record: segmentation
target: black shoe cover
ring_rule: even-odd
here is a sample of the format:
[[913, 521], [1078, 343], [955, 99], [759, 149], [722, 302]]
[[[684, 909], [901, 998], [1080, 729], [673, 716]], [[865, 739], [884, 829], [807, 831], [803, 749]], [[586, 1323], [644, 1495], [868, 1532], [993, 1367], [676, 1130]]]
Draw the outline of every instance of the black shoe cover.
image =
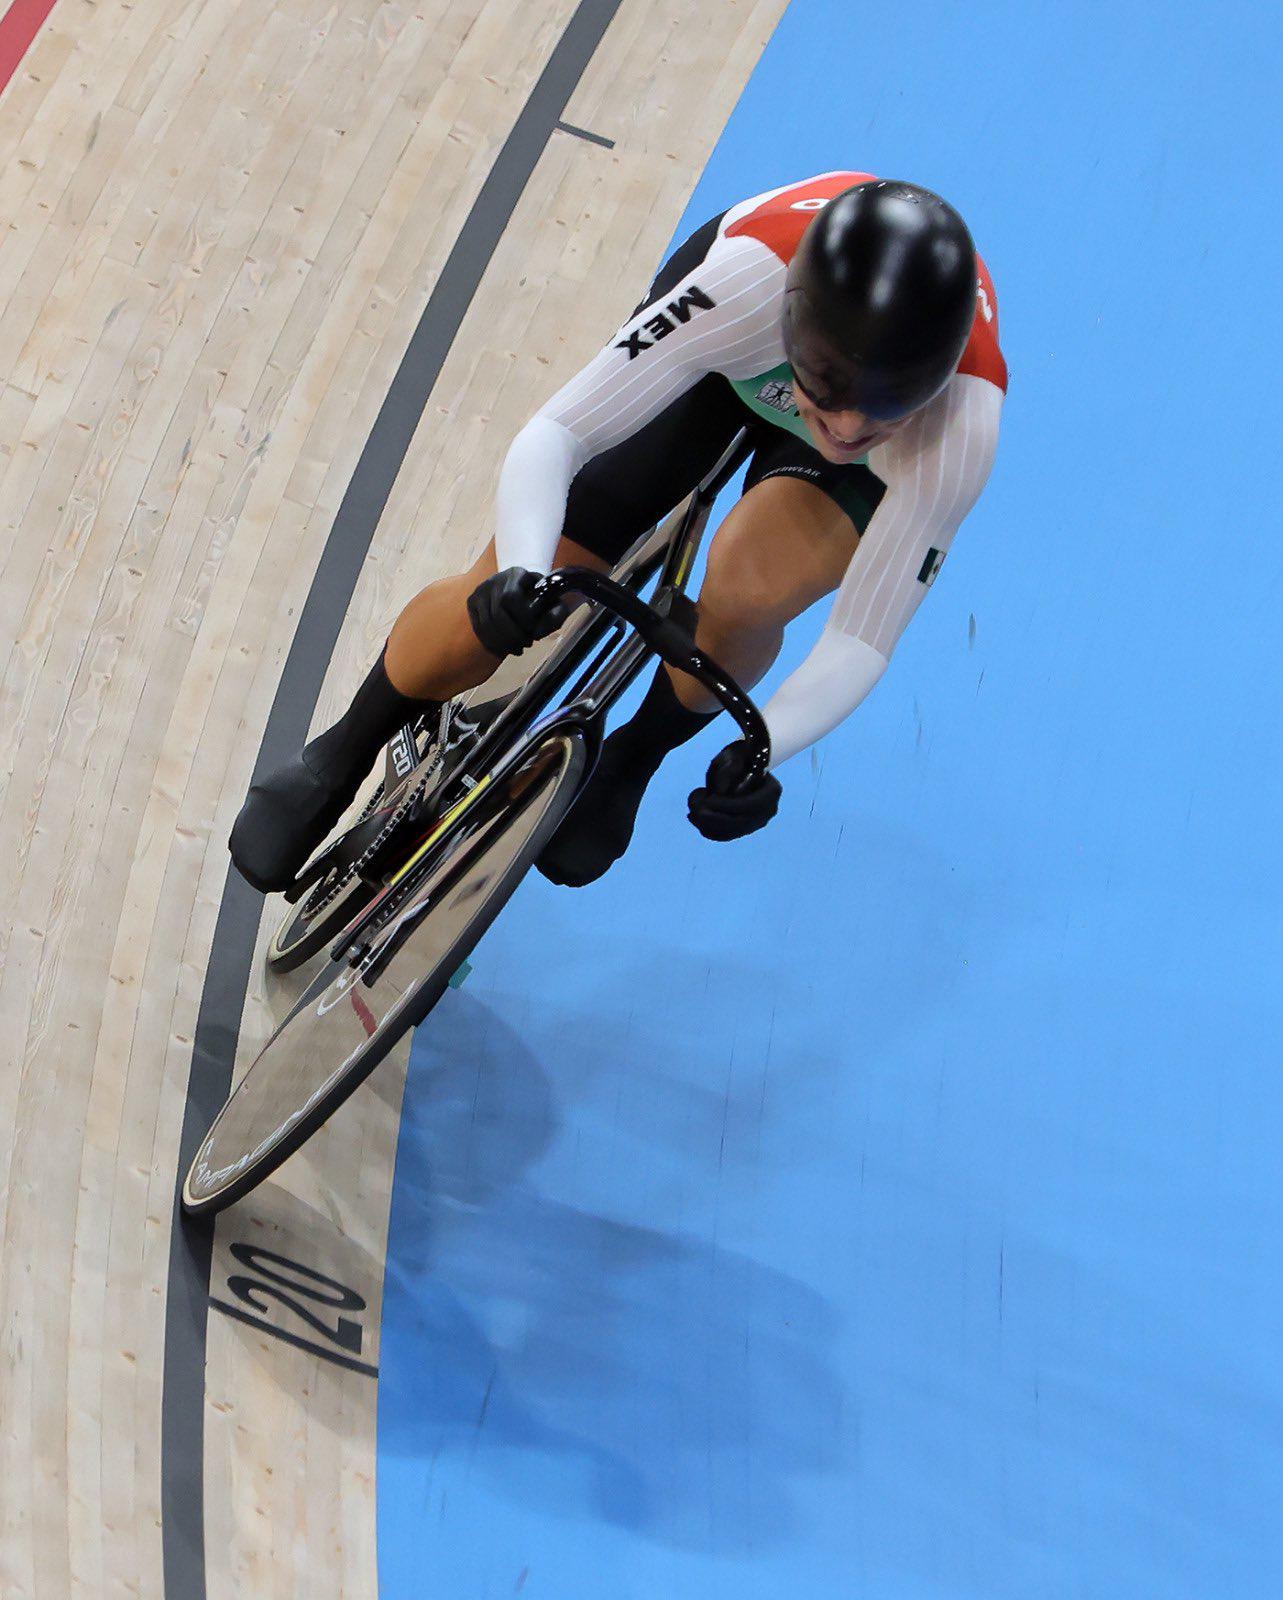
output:
[[238, 871], [256, 889], [265, 894], [286, 890], [355, 798], [361, 779], [341, 781], [334, 776], [318, 777], [308, 764], [305, 752], [252, 785], [230, 834], [229, 849]]
[[611, 743], [608, 739], [599, 762], [585, 789], [536, 861], [537, 870], [550, 881], [562, 886], [583, 887], [601, 877], [627, 850], [644, 792], [653, 774], [653, 768], [612, 757]]
[[339, 722], [306, 745], [299, 756], [252, 785], [228, 841], [235, 866], [251, 885], [264, 894], [288, 889], [347, 809], [387, 743], [404, 727], [441, 709], [439, 701], [415, 699], [402, 694], [389, 682], [382, 653]]

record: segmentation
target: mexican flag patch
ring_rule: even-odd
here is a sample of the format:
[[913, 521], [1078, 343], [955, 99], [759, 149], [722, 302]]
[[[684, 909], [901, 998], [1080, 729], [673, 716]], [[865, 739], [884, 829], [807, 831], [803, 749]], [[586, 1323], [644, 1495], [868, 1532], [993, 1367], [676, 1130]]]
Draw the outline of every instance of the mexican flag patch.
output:
[[928, 552], [926, 557], [918, 574], [918, 581], [929, 587], [934, 581], [939, 572], [945, 558], [946, 552], [931, 547]]

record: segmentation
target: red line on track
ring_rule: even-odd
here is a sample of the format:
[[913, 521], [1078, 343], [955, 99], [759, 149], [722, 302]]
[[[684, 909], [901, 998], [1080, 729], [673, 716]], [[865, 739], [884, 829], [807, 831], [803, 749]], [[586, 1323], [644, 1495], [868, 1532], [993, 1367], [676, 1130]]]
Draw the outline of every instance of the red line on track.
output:
[[0, 93], [6, 87], [52, 8], [55, 0], [15, 0], [0, 20]]

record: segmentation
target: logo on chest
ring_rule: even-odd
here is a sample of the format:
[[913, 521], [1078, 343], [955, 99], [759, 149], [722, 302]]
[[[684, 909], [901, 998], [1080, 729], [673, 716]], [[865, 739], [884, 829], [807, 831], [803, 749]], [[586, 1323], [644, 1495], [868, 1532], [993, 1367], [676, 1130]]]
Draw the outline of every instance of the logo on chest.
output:
[[758, 390], [756, 398], [763, 405], [787, 415], [795, 413], [797, 409], [793, 388], [789, 383], [776, 379], [770, 379]]
[[714, 309], [716, 302], [704, 291], [692, 283], [677, 299], [667, 303], [662, 310], [655, 311], [640, 327], [617, 342], [616, 348], [627, 350], [630, 362], [688, 322], [697, 311]]

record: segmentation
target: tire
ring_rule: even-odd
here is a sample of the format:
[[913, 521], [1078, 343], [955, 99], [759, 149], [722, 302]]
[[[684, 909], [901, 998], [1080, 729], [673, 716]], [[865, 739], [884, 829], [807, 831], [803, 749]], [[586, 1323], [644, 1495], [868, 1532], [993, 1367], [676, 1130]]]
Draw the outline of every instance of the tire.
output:
[[265, 1045], [229, 1097], [196, 1153], [183, 1185], [182, 1204], [190, 1216], [210, 1215], [237, 1201], [263, 1181], [344, 1102], [407, 1030], [421, 1022], [441, 997], [449, 982], [516, 888], [578, 794], [588, 766], [588, 741], [577, 725], [569, 724], [543, 737], [503, 779], [479, 785], [433, 850], [432, 862], [421, 882], [409, 888], [405, 899], [361, 959], [331, 958]]

